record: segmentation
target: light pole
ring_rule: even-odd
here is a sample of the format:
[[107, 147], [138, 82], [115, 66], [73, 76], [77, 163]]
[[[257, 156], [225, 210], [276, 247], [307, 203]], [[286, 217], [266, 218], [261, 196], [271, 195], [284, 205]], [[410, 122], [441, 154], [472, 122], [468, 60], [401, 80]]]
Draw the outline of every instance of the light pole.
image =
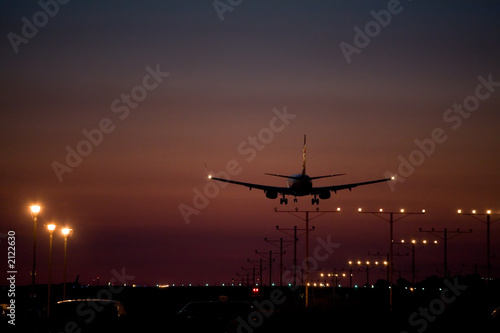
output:
[[283, 254], [286, 254], [286, 250], [285, 252], [284, 249], [283, 242], [288, 243], [285, 247], [289, 246], [290, 245], [296, 241], [292, 240], [283, 240], [283, 237], [278, 240], [270, 240], [266, 238], [264, 240], [269, 243], [275, 246], [279, 246], [275, 244], [279, 242], [280, 253], [279, 251], [280, 257], [280, 272], [279, 278], [281, 287], [283, 284]]
[[257, 250], [254, 252], [265, 258], [267, 255], [268, 254], [269, 256], [267, 261], [269, 264], [269, 286], [272, 286], [272, 263], [274, 260], [272, 250], [271, 250], [268, 252], [260, 252]]
[[72, 231], [72, 229], [68, 228], [63, 228], [61, 231], [64, 237], [64, 267], [63, 286], [63, 300], [67, 299], [66, 298], [66, 290], [67, 270], [67, 243], [68, 237]]
[[[460, 215], [467, 215], [472, 217], [481, 222], [486, 224], [487, 228], [486, 242], [487, 246], [487, 279], [489, 280], [491, 277], [491, 264], [490, 241], [490, 225], [496, 222], [500, 221], [500, 219], [495, 220], [491, 222], [491, 216], [494, 215], [500, 215], [500, 214], [492, 214], [491, 210], [487, 210], [485, 214], [483, 213], [479, 213], [475, 210], [472, 211], [472, 213], [463, 213], [461, 209], [460, 209], [456, 212]], [[486, 222], [482, 219], [477, 217], [478, 216], [486, 216]]]
[[[434, 244], [432, 245], [437, 245], [438, 243], [436, 240], [431, 243], [430, 243], [426, 240], [424, 240], [420, 242], [418, 242], [414, 239], [412, 239], [410, 244], [406, 243], [404, 239], [400, 241], [403, 246], [410, 245], [412, 250], [412, 282], [413, 286], [415, 283], [415, 271], [416, 273], [415, 264], [415, 252], [416, 250], [421, 248], [424, 246]], [[416, 245], [420, 245], [417, 249]]]
[[[449, 239], [459, 236], [460, 234], [467, 233], [472, 233], [472, 228], [468, 231], [461, 231], [461, 230], [457, 228], [456, 231], [446, 229], [445, 227], [443, 230], [436, 230], [435, 228], [431, 228], [431, 230], [422, 230], [422, 228], [418, 228], [420, 232], [425, 232], [430, 233], [442, 239], [443, 239], [444, 249], [444, 269], [443, 276], [446, 278], [448, 275], [447, 253], [447, 244]], [[454, 236], [449, 237], [448, 233], [455, 234]], [[443, 234], [442, 238], [440, 235], [438, 235], [442, 233]]]
[[36, 245], [37, 223], [37, 218], [41, 208], [39, 205], [34, 205], [30, 206], [31, 215], [33, 219], [34, 223], [33, 242], [33, 262], [31, 276], [32, 274], [32, 282], [31, 295], [33, 299], [36, 295], [35, 294], [36, 272]]
[[[259, 284], [255, 283], [255, 277], [254, 279], [254, 286], [261, 286], [263, 285], [262, 281], [263, 281], [262, 273], [264, 268], [263, 267], [263, 259], [255, 260], [251, 260], [247, 258], [247, 262], [251, 263], [254, 265], [256, 264], [254, 263], [259, 263], [259, 275], [258, 273], [259, 280]], [[242, 265], [242, 269], [244, 269], [243, 267]], [[253, 275], [255, 276], [255, 274]]]
[[[308, 284], [309, 280], [309, 223], [310, 221], [327, 213], [337, 213], [341, 211], [340, 207], [333, 211], [320, 211], [318, 207], [315, 211], [308, 211], [306, 210], [302, 211], [297, 208], [293, 211], [278, 211], [276, 207], [274, 212], [283, 213], [288, 213], [305, 221], [305, 233], [306, 239], [305, 250], [306, 250], [304, 262], [305, 270], [304, 275], [305, 273], [305, 306], [307, 309], [309, 302]], [[318, 214], [315, 216], [310, 218], [309, 213]], [[299, 213], [305, 213], [305, 218], [297, 214]]]
[[[293, 285], [295, 286], [297, 285], [296, 281], [297, 277], [297, 243], [300, 237], [306, 234], [305, 232], [301, 234], [297, 234], [297, 231], [303, 231], [306, 229], [298, 229], [295, 225], [293, 229], [290, 228], [281, 228], [278, 226], [276, 226], [276, 229], [288, 235], [293, 237], [294, 250], [293, 261]], [[308, 231], [312, 231], [316, 228], [314, 226]], [[289, 231], [291, 231], [293, 230], [293, 234], [289, 233]]]
[[[367, 261], [363, 261], [359, 260], [355, 262], [359, 265], [357, 266], [366, 265], [366, 284], [368, 289], [370, 287], [369, 280], [369, 267], [370, 265], [374, 265], [378, 266], [381, 262], [377, 261], [373, 262]], [[350, 260], [348, 263], [350, 267], [350, 271], [352, 266], [354, 262]], [[382, 264], [386, 266], [388, 265], [388, 261], [384, 261], [380, 264]]]
[[52, 223], [47, 225], [47, 228], [49, 232], [49, 261], [48, 282], [48, 290], [47, 311], [47, 317], [51, 316], [50, 315], [50, 307], [51, 289], [51, 285], [52, 265], [52, 249], [53, 233], [56, 228], [56, 225]]
[[[403, 209], [400, 209], [400, 211], [391, 211], [385, 212], [382, 208], [377, 211], [364, 211], [360, 207], [357, 212], [361, 213], [372, 214], [390, 223], [390, 256], [388, 265], [389, 269], [389, 311], [392, 312], [393, 298], [393, 266], [394, 262], [393, 257], [393, 223], [401, 219], [410, 215], [425, 214], [425, 209], [422, 209], [421, 212], [407, 212]], [[388, 214], [389, 218], [385, 217]], [[399, 215], [401, 216], [394, 218]]]

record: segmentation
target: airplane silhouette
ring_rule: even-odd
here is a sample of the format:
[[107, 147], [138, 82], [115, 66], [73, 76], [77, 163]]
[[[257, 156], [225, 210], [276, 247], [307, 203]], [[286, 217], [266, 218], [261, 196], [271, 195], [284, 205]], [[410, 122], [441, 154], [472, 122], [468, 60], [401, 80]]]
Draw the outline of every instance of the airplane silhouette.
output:
[[287, 178], [287, 187], [280, 187], [243, 182], [221, 178], [214, 177], [209, 174], [207, 175], [210, 180], [214, 180], [248, 187], [250, 190], [254, 188], [265, 191], [266, 198], [275, 199], [281, 194], [280, 204], [288, 204], [288, 200], [285, 196], [289, 195], [294, 196], [294, 202], [297, 202], [297, 197], [311, 195], [315, 196], [311, 199], [311, 203], [319, 205], [319, 199], [327, 199], [331, 197], [331, 192], [335, 193], [340, 190], [348, 189], [350, 190], [355, 187], [365, 185], [372, 184], [394, 180], [394, 177], [386, 178], [363, 182], [346, 184], [317, 187], [313, 187], [312, 180], [324, 178], [340, 176], [346, 174], [334, 174], [310, 177], [306, 173], [306, 135], [304, 135], [303, 158], [302, 172], [299, 174], [294, 174], [289, 176], [278, 174], [264, 173], [267, 175], [278, 177]]

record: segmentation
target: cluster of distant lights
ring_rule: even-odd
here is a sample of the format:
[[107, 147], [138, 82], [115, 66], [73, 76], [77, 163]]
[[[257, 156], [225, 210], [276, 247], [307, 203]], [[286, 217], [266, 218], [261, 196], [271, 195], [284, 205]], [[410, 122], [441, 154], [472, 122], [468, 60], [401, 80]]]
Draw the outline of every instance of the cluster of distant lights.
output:
[[[462, 213], [467, 214], [463, 212], [462, 209], [458, 209], [457, 213], [460, 214], [464, 214]], [[487, 210], [486, 213], [488, 215], [492, 214], [492, 211], [491, 210]], [[472, 214], [479, 214], [476, 212], [478, 211], [474, 209], [474, 210], [471, 211]]]
[[[399, 213], [405, 213], [405, 209], [403, 208], [402, 207], [399, 211]], [[358, 208], [358, 212], [363, 212], [363, 209], [362, 208]], [[383, 208], [380, 208], [379, 211], [380, 213], [384, 212]], [[425, 213], [426, 211], [427, 210], [423, 209], [422, 208], [421, 213]]]
[[[435, 240], [431, 243], [430, 244], [427, 240], [423, 240], [420, 244], [425, 244], [423, 245], [432, 244], [438, 244], [438, 242], [439, 241]], [[411, 244], [418, 244], [416, 240], [412, 239], [411, 242]], [[402, 241], [401, 239], [401, 243], [404, 244], [407, 242], [403, 239]]]

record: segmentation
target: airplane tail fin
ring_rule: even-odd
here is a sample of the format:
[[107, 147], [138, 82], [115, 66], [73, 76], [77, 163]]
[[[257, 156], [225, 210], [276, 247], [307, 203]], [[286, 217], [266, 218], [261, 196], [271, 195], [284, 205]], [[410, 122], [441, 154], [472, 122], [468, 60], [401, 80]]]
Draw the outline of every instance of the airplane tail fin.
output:
[[305, 175], [306, 173], [306, 135], [304, 135], [304, 139], [303, 152], [303, 162], [302, 175]]

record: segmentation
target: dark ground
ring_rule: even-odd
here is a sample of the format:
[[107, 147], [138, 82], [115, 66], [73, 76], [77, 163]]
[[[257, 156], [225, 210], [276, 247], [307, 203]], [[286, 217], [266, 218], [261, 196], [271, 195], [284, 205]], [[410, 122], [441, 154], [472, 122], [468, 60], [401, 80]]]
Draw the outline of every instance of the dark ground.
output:
[[[260, 287], [259, 292], [254, 294], [251, 287], [171, 287], [165, 288], [147, 287], [95, 286], [69, 286], [67, 299], [104, 298], [121, 301], [126, 311], [126, 316], [106, 321], [99, 321], [99, 316], [104, 313], [100, 306], [94, 309], [88, 308], [73, 314], [73, 319], [63, 318], [57, 314], [57, 305], [51, 305], [51, 319], [42, 314], [46, 309], [46, 286], [38, 286], [38, 301], [33, 304], [29, 299], [30, 286], [16, 288], [15, 326], [8, 324], [9, 317], [3, 316], [0, 331], [42, 332], [217, 332], [323, 332], [343, 330], [351, 332], [455, 332], [459, 331], [482, 332], [500, 332], [500, 318], [492, 319], [491, 314], [495, 308], [500, 307], [500, 279], [487, 282], [477, 276], [451, 277], [445, 280], [434, 277], [416, 285], [414, 292], [402, 286], [394, 288], [393, 311], [389, 312], [389, 293], [386, 281], [379, 281], [374, 288], [336, 288], [334, 293], [332, 288], [309, 288], [309, 308], [304, 307], [304, 287]], [[248, 301], [253, 307], [250, 312], [223, 322], [212, 323], [205, 318], [196, 323], [176, 313], [190, 301], [219, 301], [223, 294], [228, 301]], [[52, 299], [61, 299], [62, 285], [52, 286]], [[2, 287], [0, 297], [0, 303], [6, 303], [10, 300], [7, 295], [8, 288]]]

